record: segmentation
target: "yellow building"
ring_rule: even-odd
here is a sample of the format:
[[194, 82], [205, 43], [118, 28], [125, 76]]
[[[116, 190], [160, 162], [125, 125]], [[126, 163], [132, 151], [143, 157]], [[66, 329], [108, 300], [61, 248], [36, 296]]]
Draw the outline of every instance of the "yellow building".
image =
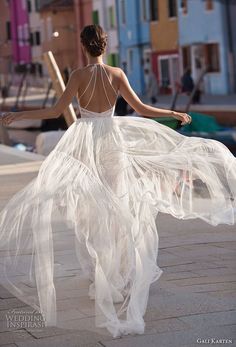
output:
[[170, 93], [175, 91], [176, 83], [180, 81], [179, 66], [178, 34], [178, 9], [177, 0], [152, 0], [150, 10], [151, 18], [150, 29], [152, 53], [152, 64], [153, 70], [157, 77], [161, 94], [162, 93]]

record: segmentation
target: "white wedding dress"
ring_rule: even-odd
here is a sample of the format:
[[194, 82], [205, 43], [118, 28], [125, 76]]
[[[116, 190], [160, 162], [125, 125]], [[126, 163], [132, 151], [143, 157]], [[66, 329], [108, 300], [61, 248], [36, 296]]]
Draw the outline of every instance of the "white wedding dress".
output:
[[[61, 315], [66, 315], [66, 308], [61, 305], [62, 299], [80, 291], [80, 282], [89, 277], [87, 291], [93, 303], [97, 326], [106, 328], [115, 337], [123, 334], [136, 333], [143, 333], [145, 325], [143, 318], [146, 310], [150, 285], [160, 277], [163, 271], [157, 266], [158, 244], [158, 235], [155, 222], [158, 212], [168, 213], [179, 219], [188, 219], [199, 218], [214, 226], [221, 223], [232, 225], [236, 223], [236, 159], [223, 144], [214, 140], [195, 137], [187, 137], [153, 120], [140, 117], [114, 117], [114, 108], [108, 95], [111, 91], [116, 92], [104, 66], [100, 64], [95, 64], [90, 67], [92, 72], [90, 81], [83, 94], [89, 93], [89, 99], [86, 107], [81, 108], [81, 118], [76, 120], [68, 129], [56, 146], [43, 162], [36, 177], [10, 200], [0, 214], [0, 284], [4, 286], [18, 298], [36, 308], [44, 315], [47, 325], [66, 326], [66, 319], [58, 320]], [[102, 81], [104, 96], [110, 108], [100, 113], [86, 109], [97, 87], [97, 81]], [[79, 311], [80, 307], [75, 298], [74, 305]], [[65, 268], [65, 261], [73, 266]], [[64, 241], [59, 240], [63, 233]]]

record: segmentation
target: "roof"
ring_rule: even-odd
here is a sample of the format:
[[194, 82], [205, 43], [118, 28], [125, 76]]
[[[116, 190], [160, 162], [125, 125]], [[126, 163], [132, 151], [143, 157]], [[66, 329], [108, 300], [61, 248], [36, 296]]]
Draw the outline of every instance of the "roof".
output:
[[47, 11], [58, 10], [58, 11], [73, 7], [74, 3], [74, 1], [72, 0], [52, 0], [46, 4], [42, 5], [40, 9], [40, 11]]

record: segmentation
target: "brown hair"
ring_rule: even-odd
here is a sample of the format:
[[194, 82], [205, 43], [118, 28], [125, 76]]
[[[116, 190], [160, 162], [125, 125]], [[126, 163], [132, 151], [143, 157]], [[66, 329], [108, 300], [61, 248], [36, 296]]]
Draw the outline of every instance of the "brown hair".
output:
[[91, 56], [96, 57], [104, 53], [107, 43], [107, 35], [103, 30], [101, 26], [97, 25], [89, 25], [84, 27], [80, 34], [81, 42]]

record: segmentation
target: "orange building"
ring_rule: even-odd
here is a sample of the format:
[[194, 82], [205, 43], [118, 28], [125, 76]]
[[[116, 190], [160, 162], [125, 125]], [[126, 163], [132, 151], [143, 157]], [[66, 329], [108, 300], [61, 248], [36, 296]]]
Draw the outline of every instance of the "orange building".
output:
[[77, 49], [77, 38], [76, 17], [74, 9], [74, 4], [73, 0], [54, 0], [53, 2], [48, 4], [44, 6], [40, 9], [40, 13], [42, 26], [42, 52], [52, 51], [54, 55], [58, 65], [61, 72], [70, 71], [78, 66]]
[[178, 36], [178, 11], [177, 0], [153, 0], [151, 3], [150, 13], [151, 17], [150, 30], [152, 53], [152, 64], [153, 70], [157, 77], [161, 94], [162, 93], [174, 93], [176, 86], [176, 82], [179, 82], [180, 78], [179, 71], [179, 59]]
[[83, 53], [81, 48], [80, 37], [80, 32], [83, 28], [84, 26], [89, 25], [93, 23], [92, 19], [93, 5], [93, 1], [91, 0], [74, 0], [75, 11], [76, 17], [77, 37], [77, 47], [78, 67], [82, 67], [87, 64], [86, 63], [86, 58]]

